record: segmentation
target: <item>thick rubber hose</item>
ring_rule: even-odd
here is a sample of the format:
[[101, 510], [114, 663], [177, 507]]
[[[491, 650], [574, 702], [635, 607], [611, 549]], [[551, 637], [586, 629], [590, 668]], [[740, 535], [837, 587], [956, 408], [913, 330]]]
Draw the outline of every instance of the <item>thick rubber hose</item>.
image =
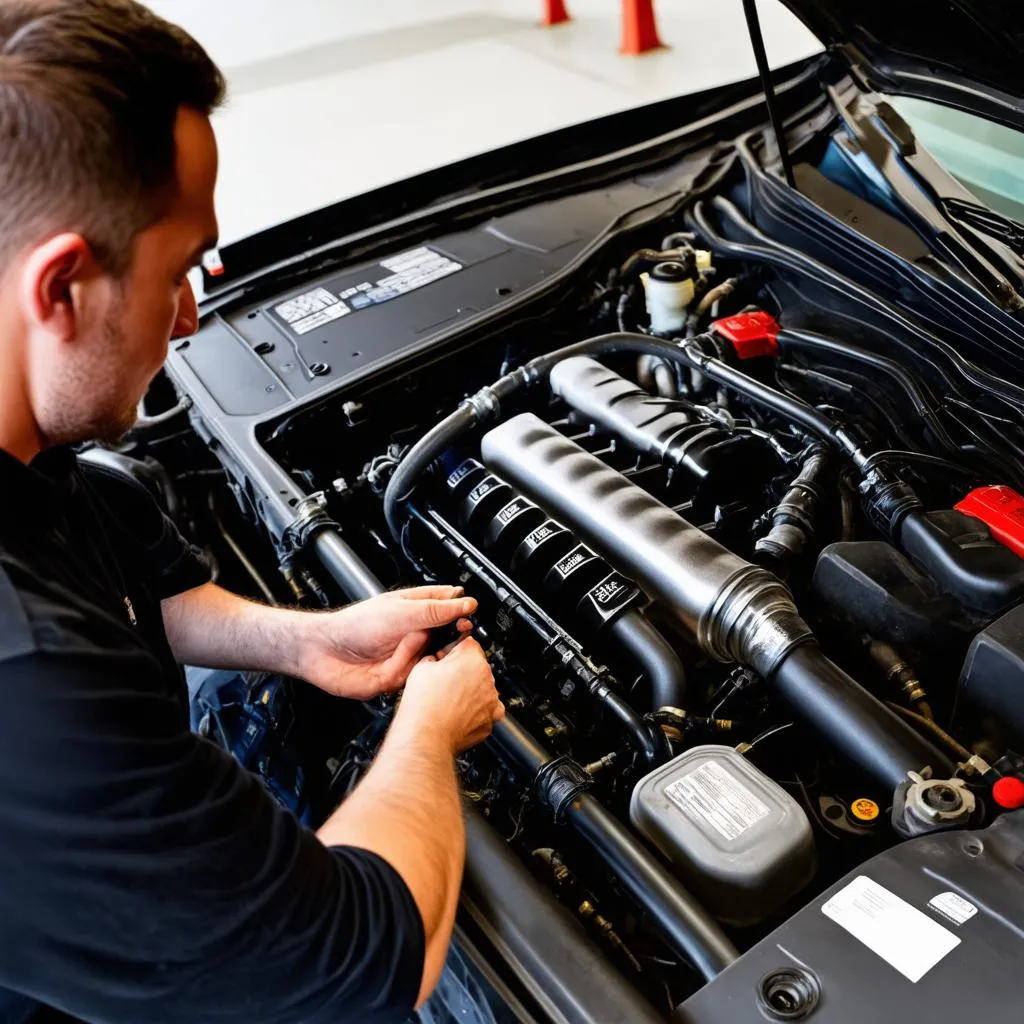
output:
[[529, 873], [493, 828], [472, 805], [464, 808], [467, 844], [463, 906], [526, 984], [537, 1000], [555, 1012], [551, 1016], [570, 1024], [655, 1024], [664, 1020], [611, 965], [606, 957], [584, 933], [579, 925]]
[[836, 749], [853, 762], [859, 764], [890, 792], [907, 778], [907, 772], [930, 767], [935, 777], [950, 778], [954, 768], [947, 757], [826, 657], [816, 645], [805, 644], [793, 649], [776, 670], [771, 682], [775, 690]]
[[477, 412], [469, 404], [463, 405], [437, 424], [414, 445], [398, 465], [386, 489], [384, 497], [384, 514], [393, 536], [398, 539], [401, 532], [401, 505], [410, 497], [421, 474], [437, 457], [477, 422]]
[[663, 707], [686, 708], [686, 682], [685, 673], [681, 660], [663, 636], [639, 610], [634, 609], [618, 617], [610, 626], [610, 633], [618, 645], [624, 649], [637, 665], [650, 685], [653, 711]]

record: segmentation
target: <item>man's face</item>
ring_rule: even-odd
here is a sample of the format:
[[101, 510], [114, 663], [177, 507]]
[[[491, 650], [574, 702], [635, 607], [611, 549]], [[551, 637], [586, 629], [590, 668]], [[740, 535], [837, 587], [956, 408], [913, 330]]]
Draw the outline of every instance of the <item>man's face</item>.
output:
[[115, 440], [134, 424], [138, 404], [165, 360], [170, 340], [193, 333], [197, 325], [196, 301], [186, 274], [215, 243], [218, 231], [213, 199], [217, 170], [217, 148], [208, 117], [183, 107], [178, 116], [175, 134], [177, 187], [164, 216], [137, 236], [130, 269], [119, 281], [98, 269], [74, 286], [76, 314], [75, 337], [54, 352], [35, 396], [36, 415], [46, 443], [65, 443], [89, 439]]

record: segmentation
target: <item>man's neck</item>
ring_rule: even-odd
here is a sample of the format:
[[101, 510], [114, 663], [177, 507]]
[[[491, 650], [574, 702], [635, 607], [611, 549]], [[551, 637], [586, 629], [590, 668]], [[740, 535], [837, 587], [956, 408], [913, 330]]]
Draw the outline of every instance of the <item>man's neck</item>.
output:
[[45, 444], [31, 407], [23, 380], [11, 373], [0, 370], [0, 447], [27, 465], [44, 448]]

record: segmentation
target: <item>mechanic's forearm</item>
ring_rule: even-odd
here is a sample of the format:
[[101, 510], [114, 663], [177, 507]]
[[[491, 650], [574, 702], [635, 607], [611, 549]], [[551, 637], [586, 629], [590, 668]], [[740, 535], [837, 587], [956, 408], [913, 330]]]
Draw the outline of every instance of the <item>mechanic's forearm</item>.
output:
[[252, 669], [299, 676], [304, 636], [312, 631], [317, 614], [313, 612], [268, 607], [245, 599], [214, 584], [209, 583], [162, 601], [163, 621], [172, 650], [178, 662], [212, 668]]
[[406, 882], [423, 918], [426, 942], [424, 973], [417, 1006], [429, 995], [441, 974], [452, 932], [464, 864], [465, 833], [450, 738], [419, 728], [399, 711], [372, 767], [360, 784], [316, 834], [327, 846], [354, 846], [372, 851], [388, 862]]

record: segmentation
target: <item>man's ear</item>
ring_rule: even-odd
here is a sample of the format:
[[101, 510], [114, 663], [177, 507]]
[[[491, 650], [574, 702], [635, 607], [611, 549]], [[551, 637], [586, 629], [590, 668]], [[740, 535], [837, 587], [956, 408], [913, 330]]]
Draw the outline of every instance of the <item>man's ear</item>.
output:
[[82, 311], [75, 308], [75, 286], [94, 274], [97, 268], [90, 244], [79, 234], [67, 232], [53, 237], [35, 247], [29, 254], [22, 267], [20, 296], [23, 313], [31, 326], [46, 331], [60, 341], [73, 341], [79, 326], [77, 321]]

